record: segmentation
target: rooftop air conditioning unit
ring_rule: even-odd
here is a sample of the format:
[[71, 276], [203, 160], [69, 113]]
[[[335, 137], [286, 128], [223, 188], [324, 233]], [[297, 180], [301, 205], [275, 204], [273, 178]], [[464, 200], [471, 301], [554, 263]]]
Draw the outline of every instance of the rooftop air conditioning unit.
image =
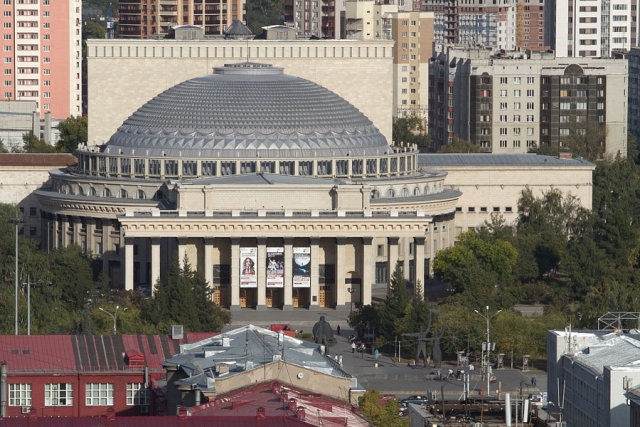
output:
[[172, 325], [172, 329], [171, 338], [174, 339], [183, 339], [183, 326], [181, 325]]
[[30, 407], [26, 406], [23, 406], [21, 409], [21, 413], [24, 414], [29, 414], [30, 412]]

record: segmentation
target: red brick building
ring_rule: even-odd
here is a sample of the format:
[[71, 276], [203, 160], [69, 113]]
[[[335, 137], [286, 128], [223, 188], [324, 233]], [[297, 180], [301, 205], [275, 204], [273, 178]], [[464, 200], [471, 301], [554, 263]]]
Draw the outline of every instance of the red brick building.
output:
[[210, 332], [185, 334], [184, 339], [174, 339], [166, 335], [108, 335], [0, 336], [0, 361], [5, 364], [8, 376], [6, 385], [7, 401], [6, 413], [8, 417], [28, 417], [32, 407], [37, 417], [73, 417], [104, 416], [108, 407], [114, 407], [114, 415], [125, 416], [155, 413], [158, 406], [162, 406], [162, 399], [153, 399], [150, 387], [152, 381], [164, 376], [165, 372], [160, 363], [180, 352], [180, 344], [199, 341], [218, 334]]

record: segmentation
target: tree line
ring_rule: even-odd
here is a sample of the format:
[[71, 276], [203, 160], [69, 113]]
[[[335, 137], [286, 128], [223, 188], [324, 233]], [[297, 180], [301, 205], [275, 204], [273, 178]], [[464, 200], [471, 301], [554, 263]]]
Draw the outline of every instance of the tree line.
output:
[[[436, 302], [422, 301], [420, 282], [414, 292], [408, 290], [399, 265], [393, 274], [386, 301], [363, 307], [352, 314], [350, 322], [362, 336], [375, 326], [376, 346], [392, 351], [397, 338], [410, 355], [415, 347], [415, 340], [402, 338], [402, 332], [416, 332], [429, 324], [429, 309], [437, 308], [441, 314], [435, 317], [430, 332], [438, 335], [446, 316], [446, 324], [441, 341], [443, 351], [453, 358], [456, 351], [468, 350], [479, 353], [481, 343], [485, 340], [486, 321], [474, 311], [485, 314], [486, 306], [490, 306], [490, 314], [504, 310], [491, 320], [491, 337], [500, 353], [546, 358], [546, 330], [566, 327], [571, 321], [576, 328], [597, 329], [597, 318], [610, 311], [640, 312], [640, 269], [640, 169], [637, 152], [631, 150], [627, 157], [599, 161], [593, 173], [592, 210], [584, 209], [576, 197], [554, 189], [536, 195], [529, 188], [523, 191], [518, 203], [518, 217], [514, 224], [508, 224], [497, 214], [480, 229], [466, 231], [459, 236], [456, 245], [439, 251], [432, 263], [436, 279], [446, 282], [452, 294]], [[525, 318], [513, 307], [519, 303], [544, 304], [544, 315]]]
[[[113, 327], [113, 319], [99, 308], [114, 314], [118, 305], [117, 332], [125, 334], [168, 334], [172, 324], [182, 324], [186, 331], [220, 331], [225, 324], [231, 322], [230, 314], [215, 304], [211, 297], [211, 290], [201, 274], [193, 270], [187, 259], [182, 267], [175, 255], [167, 280], [156, 283], [154, 297], [148, 298], [138, 291], [119, 291], [111, 288], [108, 276], [99, 270], [102, 262], [76, 245], [56, 249], [49, 254], [39, 250], [37, 241], [19, 236], [18, 253], [18, 266], [19, 334], [25, 334], [27, 330], [27, 283], [31, 283], [31, 334], [78, 334], [85, 333], [110, 334]], [[14, 334], [15, 262], [15, 226], [9, 221], [21, 215], [14, 205], [0, 203], [0, 334]]]

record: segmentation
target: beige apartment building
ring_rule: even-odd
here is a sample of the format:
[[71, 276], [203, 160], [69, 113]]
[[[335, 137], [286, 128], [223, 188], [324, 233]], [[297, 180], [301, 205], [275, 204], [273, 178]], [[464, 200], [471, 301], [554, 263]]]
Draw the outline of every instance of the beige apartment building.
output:
[[348, 39], [363, 40], [392, 40], [396, 42], [393, 58], [394, 75], [393, 80], [393, 117], [417, 116], [421, 118], [426, 126], [428, 117], [428, 87], [420, 82], [428, 75], [429, 61], [432, 55], [432, 45], [434, 41], [434, 12], [426, 12], [398, 11], [398, 4], [385, 4], [373, 1], [348, 0], [347, 4], [346, 17], [346, 33]]
[[626, 60], [587, 58], [556, 58], [552, 52], [518, 52], [501, 55], [484, 48], [470, 48], [463, 46], [445, 46], [436, 55], [430, 67], [429, 85], [430, 89], [429, 131], [438, 147], [450, 142], [457, 135], [480, 146], [483, 151], [494, 153], [526, 153], [530, 148], [543, 145], [561, 147], [564, 139], [572, 132], [569, 125], [575, 116], [580, 123], [589, 121], [607, 124], [606, 140], [602, 141], [607, 156], [626, 155], [628, 69]]
[[176, 26], [187, 25], [196, 25], [204, 28], [205, 36], [223, 35], [224, 31], [236, 19], [246, 23], [246, 0], [240, 0], [119, 0], [119, 11], [120, 37], [127, 39], [161, 38], [167, 35], [170, 29]]

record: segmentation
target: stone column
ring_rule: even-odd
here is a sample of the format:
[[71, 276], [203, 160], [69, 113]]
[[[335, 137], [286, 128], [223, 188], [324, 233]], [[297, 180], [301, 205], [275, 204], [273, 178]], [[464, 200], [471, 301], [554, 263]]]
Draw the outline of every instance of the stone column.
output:
[[86, 241], [87, 252], [91, 252], [95, 257], [95, 252], [94, 237], [93, 235], [95, 231], [95, 227], [96, 223], [95, 219], [90, 217], [85, 217], [86, 225], [86, 233], [85, 237]]
[[[319, 310], [319, 247], [320, 237], [310, 237], [311, 262], [310, 265], [311, 270], [310, 275], [310, 301], [309, 310]], [[314, 302], [314, 296], [316, 297]]]
[[424, 289], [425, 285], [424, 278], [424, 253], [425, 237], [424, 236], [420, 237], [414, 237], [414, 257], [415, 275], [415, 279], [414, 290], [417, 283], [420, 283], [422, 288], [422, 296], [424, 299]]
[[152, 296], [154, 292], [156, 284], [160, 279], [161, 261], [161, 237], [152, 237], [151, 240], [151, 290]]
[[362, 244], [363, 253], [362, 262], [362, 277], [361, 302], [363, 305], [367, 305], [371, 304], [372, 287], [374, 280], [374, 271], [375, 267], [374, 258], [374, 252], [373, 237], [362, 237]]
[[336, 252], [335, 273], [336, 277], [335, 284], [336, 288], [335, 295], [336, 308], [345, 308], [345, 295], [346, 290], [345, 287], [345, 250], [344, 245], [346, 242], [346, 237], [336, 237]]
[[72, 235], [71, 233], [72, 242], [70, 243], [75, 244], [81, 246], [80, 243], [80, 235], [81, 221], [80, 217], [76, 216], [71, 217], [72, 231]]
[[179, 237], [178, 239], [177, 237], [178, 245], [178, 250], [179, 264], [181, 268], [184, 268], [185, 262], [184, 264], [186, 253], [187, 238], [185, 237]]
[[257, 237], [257, 258], [258, 268], [256, 272], [258, 274], [257, 281], [257, 303], [256, 310], [261, 311], [266, 310], [266, 265], [266, 237]]
[[67, 233], [68, 235], [68, 217], [65, 215], [60, 215], [59, 214], [58, 219], [60, 226], [60, 233], [59, 231], [60, 236], [58, 242], [59, 242], [58, 247], [63, 248], [67, 246], [68, 238]]
[[240, 263], [239, 259], [240, 255], [240, 237], [233, 237], [231, 240], [231, 299], [230, 311], [240, 311]]
[[138, 279], [140, 284], [148, 284], [147, 267], [148, 252], [147, 251], [147, 238], [138, 238], [138, 252], [137, 256], [139, 264], [139, 275]]
[[124, 290], [134, 290], [134, 244], [135, 238], [124, 238], [124, 247], [120, 250], [124, 250], [124, 256], [125, 260], [124, 265]]
[[[213, 281], [213, 253], [214, 237], [204, 237], [204, 272], [205, 280], [208, 284], [209, 288], [213, 291], [214, 290]], [[212, 297], [213, 299], [213, 292]]]
[[292, 305], [293, 299], [292, 295], [293, 279], [292, 271], [293, 253], [293, 238], [291, 237], [283, 237], [284, 247], [284, 299], [283, 310], [292, 310], [293, 306]]
[[392, 277], [398, 260], [398, 249], [399, 237], [388, 237], [388, 268], [387, 266], [388, 272], [388, 287], [390, 286]]
[[110, 242], [111, 219], [102, 219], [102, 254], [103, 268], [103, 272], [108, 275], [110, 274], [109, 267], [109, 259], [110, 257], [109, 252], [111, 251]]
[[408, 282], [410, 279], [410, 259], [411, 257], [410, 252], [410, 248], [411, 240], [409, 237], [405, 237], [402, 239], [403, 243], [403, 276]]

